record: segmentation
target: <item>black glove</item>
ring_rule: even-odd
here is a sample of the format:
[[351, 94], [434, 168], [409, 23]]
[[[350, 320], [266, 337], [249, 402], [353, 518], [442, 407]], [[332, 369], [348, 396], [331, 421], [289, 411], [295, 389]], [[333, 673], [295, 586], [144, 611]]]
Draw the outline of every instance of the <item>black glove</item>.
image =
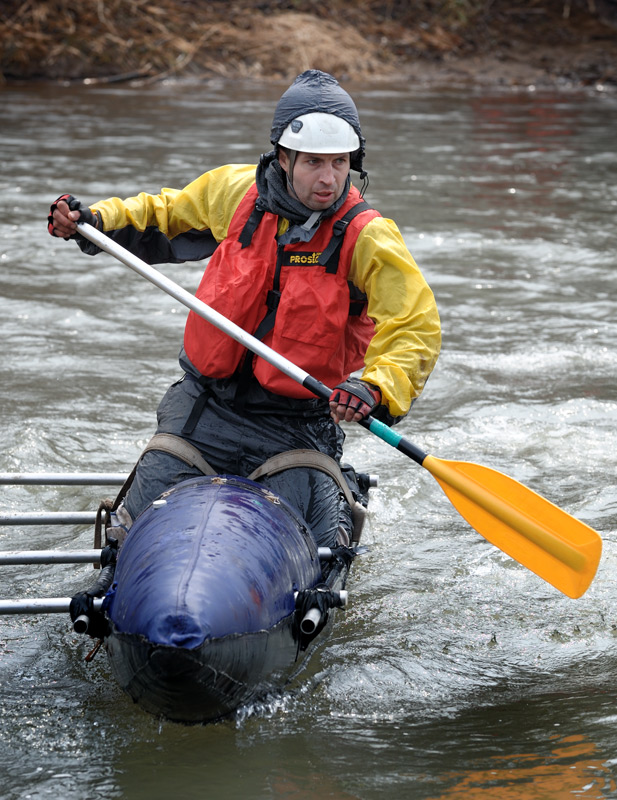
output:
[[71, 598], [69, 609], [70, 617], [74, 624], [79, 617], [84, 616], [88, 618], [87, 632], [92, 638], [99, 639], [104, 639], [110, 633], [110, 625], [108, 620], [104, 613], [94, 610], [93, 605], [94, 597], [88, 592], [84, 592], [76, 595]]
[[[53, 214], [56, 209], [59, 202], [64, 200], [67, 204], [70, 211], [80, 211], [79, 221], [86, 222], [98, 228], [98, 218], [92, 211], [73, 196], [69, 194], [63, 194], [52, 203], [48, 217], [48, 232], [55, 237]], [[77, 238], [77, 233], [68, 238]]]
[[[57, 236], [54, 230], [54, 225], [53, 214], [57, 207], [59, 201], [64, 200], [71, 211], [76, 210], [80, 211], [79, 221], [85, 221], [102, 231], [102, 223], [100, 214], [91, 212], [89, 208], [83, 204], [71, 195], [66, 194], [61, 196], [51, 205], [48, 217], [48, 232], [53, 236]], [[61, 237], [67, 239], [75, 239], [82, 252], [88, 255], [95, 255], [101, 252], [100, 248], [92, 242], [84, 237], [81, 233], [77, 232], [69, 237]]]
[[113, 582], [117, 557], [117, 548], [112, 545], [107, 545], [101, 552], [101, 557], [100, 561], [101, 571], [97, 581], [85, 592], [79, 593], [71, 598], [69, 609], [70, 616], [73, 623], [80, 617], [84, 616], [88, 618], [87, 632], [92, 638], [103, 639], [110, 633], [110, 624], [104, 612], [94, 610], [93, 604], [94, 598], [99, 598], [104, 596]]
[[338, 384], [332, 392], [329, 399], [331, 410], [335, 414], [337, 406], [342, 406], [353, 411], [354, 414], [359, 413], [364, 417], [371, 413], [380, 403], [381, 399], [381, 393], [379, 389], [366, 382], [356, 378], [351, 377], [339, 384]]

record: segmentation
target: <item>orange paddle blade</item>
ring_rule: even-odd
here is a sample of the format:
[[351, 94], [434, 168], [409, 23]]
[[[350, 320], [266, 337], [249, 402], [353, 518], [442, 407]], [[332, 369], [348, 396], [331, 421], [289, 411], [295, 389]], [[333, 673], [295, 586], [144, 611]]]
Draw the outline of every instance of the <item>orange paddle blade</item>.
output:
[[428, 455], [422, 464], [436, 479], [454, 506], [473, 528], [490, 542], [571, 598], [578, 598], [586, 591], [594, 577], [601, 557], [602, 541], [598, 533], [544, 498], [508, 476], [490, 468], [470, 462], [448, 461]]

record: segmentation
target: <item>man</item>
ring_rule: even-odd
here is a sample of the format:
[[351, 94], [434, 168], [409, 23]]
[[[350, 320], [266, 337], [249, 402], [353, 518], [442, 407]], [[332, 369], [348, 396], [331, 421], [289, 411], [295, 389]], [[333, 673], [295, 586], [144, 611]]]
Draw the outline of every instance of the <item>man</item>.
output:
[[[123, 201], [114, 197], [86, 208], [68, 194], [53, 203], [47, 226], [52, 236], [77, 239], [83, 251], [93, 254], [99, 250], [77, 233], [76, 220], [87, 220], [151, 264], [211, 257], [196, 296], [327, 385], [334, 387], [329, 406], [191, 311], [188, 317], [180, 360], [185, 375], [169, 389], [158, 408], [158, 432], [193, 446], [214, 472], [247, 476], [272, 457], [295, 450], [286, 470], [263, 476], [264, 481], [300, 511], [320, 545], [347, 544], [353, 530], [348, 493], [342, 492], [327, 464], [316, 466], [301, 454], [311, 450], [339, 464], [344, 437], [339, 421], [357, 421], [371, 413], [391, 425], [406, 415], [433, 368], [440, 349], [440, 323], [433, 295], [415, 264], [395, 224], [368, 206], [349, 179], [352, 168], [366, 180], [363, 164], [365, 142], [354, 102], [331, 75], [310, 69], [298, 77], [277, 103], [270, 137], [275, 149], [261, 157], [258, 166], [228, 165], [205, 173], [182, 190], [164, 189], [159, 196], [144, 194]], [[135, 517], [167, 487], [201, 472], [180, 450], [156, 448], [143, 453], [131, 485], [116, 515], [112, 536], [122, 540]], [[360, 493], [352, 469], [345, 472], [356, 498]], [[363, 367], [361, 380], [350, 375]]]

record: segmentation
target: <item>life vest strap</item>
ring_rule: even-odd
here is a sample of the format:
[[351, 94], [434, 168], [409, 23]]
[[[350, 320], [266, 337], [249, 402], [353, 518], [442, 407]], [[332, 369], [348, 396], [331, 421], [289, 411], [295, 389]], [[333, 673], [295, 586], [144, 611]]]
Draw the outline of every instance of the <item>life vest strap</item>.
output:
[[350, 317], [355, 316], [359, 316], [363, 313], [368, 301], [367, 295], [359, 289], [350, 281], [348, 281], [349, 293], [350, 293], [349, 314]]
[[256, 200], [255, 205], [238, 238], [239, 243], [241, 244], [243, 249], [250, 245], [254, 234], [262, 219], [265, 212], [265, 208], [262, 208]]
[[361, 201], [354, 206], [340, 219], [333, 224], [333, 235], [328, 244], [319, 257], [317, 264], [326, 267], [326, 274], [337, 274], [340, 252], [342, 246], [345, 233], [349, 224], [356, 216], [364, 211], [368, 210], [372, 207], [365, 201]]
[[197, 381], [202, 388], [201, 392], [196, 398], [192, 408], [181, 431], [183, 435], [190, 435], [194, 430], [200, 418], [208, 399], [208, 394], [206, 386], [206, 378], [202, 375]]
[[[274, 327], [278, 308], [281, 299], [280, 278], [283, 261], [284, 250], [282, 245], [277, 246], [277, 259], [273, 281], [273, 287], [268, 291], [266, 299], [267, 312], [252, 335], [261, 342]], [[243, 413], [246, 401], [246, 396], [252, 373], [253, 353], [247, 349], [245, 353], [238, 372], [238, 381], [234, 398], [234, 405], [237, 413]]]

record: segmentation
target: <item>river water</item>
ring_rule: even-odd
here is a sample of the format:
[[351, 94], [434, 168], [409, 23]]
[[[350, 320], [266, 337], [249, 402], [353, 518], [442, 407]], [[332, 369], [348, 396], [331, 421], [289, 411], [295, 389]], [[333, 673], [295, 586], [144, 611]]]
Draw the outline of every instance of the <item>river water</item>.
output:
[[[617, 617], [616, 599], [617, 307], [617, 98], [600, 92], [443, 89], [365, 84], [353, 88], [368, 143], [369, 201], [396, 221], [436, 295], [443, 323], [443, 356], [402, 430], [416, 445], [443, 458], [473, 461], [505, 471], [599, 531], [605, 543], [597, 578], [582, 599], [571, 600], [490, 545], [463, 521], [429, 473], [360, 428], [348, 428], [347, 460], [380, 476], [364, 541], [371, 551], [357, 561], [349, 584], [351, 604], [299, 680], [289, 690], [220, 724], [195, 728], [157, 721], [139, 710], [112, 682], [104, 654], [85, 665], [86, 641], [73, 634], [65, 616], [0, 617], [0, 798], [101, 798], [360, 798], [617, 798]], [[67, 191], [86, 201], [186, 184], [202, 171], [226, 162], [253, 162], [267, 147], [272, 110], [283, 86], [213, 83], [132, 87], [39, 86], [3, 87], [0, 115], [1, 471], [127, 471], [153, 431], [155, 409], [167, 385], [175, 378], [185, 312], [171, 299], [106, 255], [88, 259], [73, 244], [49, 239], [44, 223], [50, 201]], [[3, 597], [69, 596], [91, 579], [91, 566], [2, 567]], [[2, 511], [92, 510], [109, 489], [65, 487], [2, 487]], [[92, 532], [86, 527], [0, 527], [0, 549], [89, 548]], [[194, 291], [204, 267], [190, 264], [162, 268], [174, 280]]]

